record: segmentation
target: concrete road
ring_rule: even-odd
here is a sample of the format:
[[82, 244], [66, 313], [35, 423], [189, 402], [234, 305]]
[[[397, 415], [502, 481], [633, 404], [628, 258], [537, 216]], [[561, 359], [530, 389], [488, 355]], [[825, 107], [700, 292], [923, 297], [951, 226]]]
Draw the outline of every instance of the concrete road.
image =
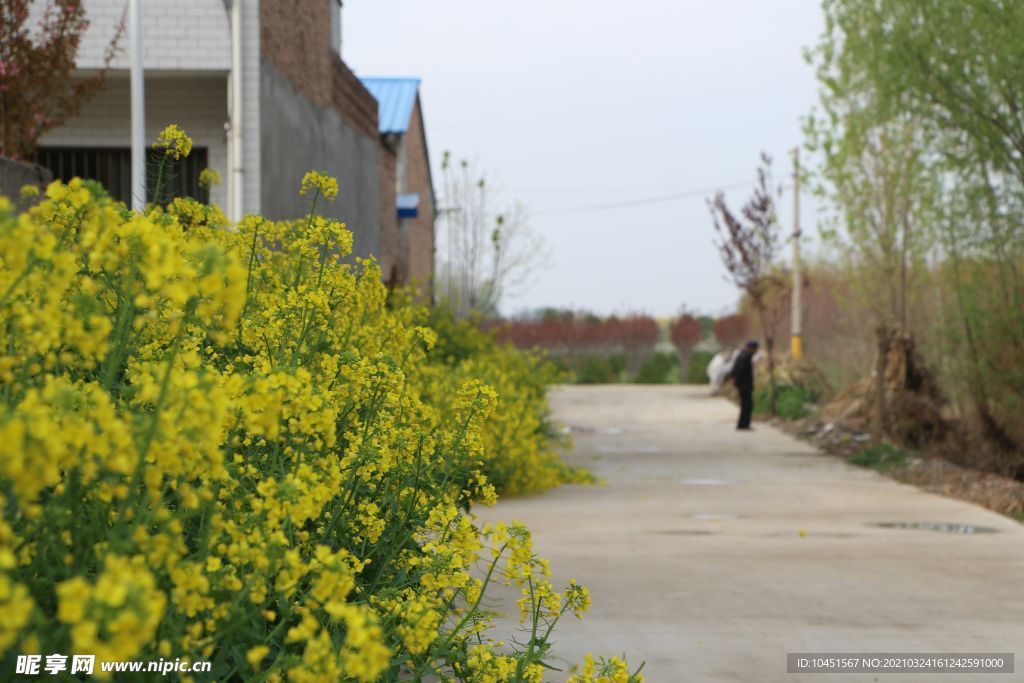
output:
[[[710, 398], [702, 386], [645, 387], [624, 385], [558, 388], [551, 397], [556, 418], [573, 430], [575, 449], [568, 459], [586, 466], [608, 482], [602, 487], [569, 486], [534, 497], [505, 500], [480, 515], [486, 520], [521, 520], [532, 529], [538, 552], [551, 560], [556, 586], [573, 578], [592, 589], [593, 605], [585, 619], [560, 624], [556, 652], [578, 662], [586, 652], [628, 655], [631, 662], [647, 661], [644, 670], [649, 683], [732, 681], [1024, 681], [1024, 526], [974, 505], [924, 492], [822, 454], [775, 429], [758, 423], [753, 434], [734, 431], [735, 408], [723, 399]], [[786, 674], [788, 652], [1017, 652], [1017, 673], [993, 675]], [[990, 530], [971, 534], [882, 527], [878, 524], [917, 522], [969, 525]], [[497, 610], [515, 614], [514, 598], [505, 595]]]

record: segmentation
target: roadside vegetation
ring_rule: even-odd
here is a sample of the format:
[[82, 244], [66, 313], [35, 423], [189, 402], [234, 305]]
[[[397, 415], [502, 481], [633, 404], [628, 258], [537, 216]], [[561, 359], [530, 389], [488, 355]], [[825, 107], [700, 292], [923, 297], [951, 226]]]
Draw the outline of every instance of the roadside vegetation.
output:
[[872, 468], [881, 472], [886, 472], [894, 468], [902, 468], [908, 465], [908, 457], [903, 451], [889, 444], [870, 445], [848, 459], [851, 464]]
[[842, 415], [867, 427], [876, 441], [884, 438], [911, 446], [938, 449], [957, 463], [1024, 479], [1024, 368], [1021, 339], [1024, 322], [1024, 130], [1024, 65], [1017, 36], [1024, 28], [1024, 5], [976, 0], [915, 3], [833, 0], [825, 3], [826, 32], [808, 57], [817, 71], [820, 85], [819, 109], [807, 119], [807, 144], [821, 163], [808, 178], [835, 212], [824, 236], [831, 248], [817, 288], [842, 305], [829, 339], [810, 344], [837, 353], [835, 339], [848, 338], [852, 356], [858, 346], [869, 359], [859, 374], [870, 376], [841, 393]]
[[660, 320], [641, 314], [602, 317], [588, 313], [550, 309], [534, 317], [489, 321], [486, 326], [494, 331], [498, 340], [521, 349], [542, 353], [565, 372], [565, 380], [582, 384], [627, 383], [661, 384], [682, 382], [704, 384], [708, 382], [706, 369], [712, 355], [708, 348], [718, 349], [718, 344], [711, 335], [712, 320], [685, 312], [670, 320]]
[[[385, 289], [374, 261], [347, 258], [353, 238], [345, 226], [316, 214], [339, 190], [334, 178], [311, 172], [300, 183], [311, 209], [301, 220], [273, 222], [254, 215], [231, 227], [217, 208], [181, 198], [134, 215], [93, 182], [52, 183], [40, 203], [18, 214], [12, 201], [0, 198], [0, 323], [7, 332], [0, 368], [0, 665], [13, 672], [17, 653], [94, 653], [99, 660], [211, 660], [215, 679], [281, 681], [542, 681], [560, 619], [582, 617], [591, 599], [583, 585], [553, 586], [547, 563], [533, 552], [529, 530], [516, 523], [479, 528], [471, 508], [494, 503], [499, 492], [528, 493], [588, 477], [559, 460], [557, 431], [549, 422], [544, 387], [556, 372], [542, 358], [498, 345], [484, 332]], [[523, 636], [502, 646], [493, 633], [488, 590], [497, 581], [517, 585]], [[639, 681], [620, 659], [588, 659], [570, 682]], [[170, 159], [189, 155], [191, 140], [172, 125], [155, 145]]]
[[[813, 162], [800, 170], [801, 184], [816, 193], [825, 210], [820, 249], [803, 268], [803, 362], [781, 361], [779, 372], [759, 370], [756, 412], [804, 422], [797, 430], [834, 434], [842, 430], [870, 440], [873, 446], [856, 457], [865, 464], [916, 472], [915, 460], [943, 460], [953, 466], [928, 465], [924, 478], [931, 487], [944, 476], [951, 490], [1010, 514], [1024, 506], [1017, 485], [1024, 481], [1024, 343], [1024, 112], [1024, 68], [1018, 36], [1024, 29], [1024, 5], [983, 0], [907, 2], [863, 0], [829, 0], [823, 4], [826, 32], [806, 54], [819, 79], [819, 102], [805, 121], [805, 152]], [[710, 203], [725, 264], [743, 294], [737, 314], [757, 323], [754, 334], [767, 342], [789, 337], [791, 272], [773, 258], [778, 231], [770, 205], [773, 194], [757, 190], [741, 212], [731, 212], [719, 196]], [[988, 474], [1006, 479], [1006, 486], [992, 486]], [[901, 451], [916, 453], [908, 462], [892, 455]], [[775, 410], [768, 387], [777, 379]]]

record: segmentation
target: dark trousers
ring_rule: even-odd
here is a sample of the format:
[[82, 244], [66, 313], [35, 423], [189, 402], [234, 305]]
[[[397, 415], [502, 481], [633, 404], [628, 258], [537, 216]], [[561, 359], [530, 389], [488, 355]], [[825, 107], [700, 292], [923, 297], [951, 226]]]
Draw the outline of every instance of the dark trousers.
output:
[[737, 428], [742, 429], [749, 428], [750, 426], [753, 407], [753, 387], [737, 387], [740, 399], [740, 413]]

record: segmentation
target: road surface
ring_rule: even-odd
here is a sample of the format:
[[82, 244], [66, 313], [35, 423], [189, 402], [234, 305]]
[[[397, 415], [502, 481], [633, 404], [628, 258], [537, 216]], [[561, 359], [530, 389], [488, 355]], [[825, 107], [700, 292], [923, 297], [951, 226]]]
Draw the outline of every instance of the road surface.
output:
[[[1024, 672], [1024, 526], [969, 503], [929, 494], [827, 455], [761, 423], [752, 434], [733, 430], [736, 409], [723, 399], [709, 398], [705, 387], [612, 385], [557, 388], [550, 397], [556, 418], [572, 429], [576, 449], [568, 457], [606, 480], [605, 487], [567, 486], [538, 496], [506, 499], [480, 515], [485, 520], [523, 520], [532, 530], [537, 551], [551, 560], [556, 586], [574, 578], [591, 589], [593, 605], [583, 622], [565, 620], [558, 629], [556, 653], [576, 662], [587, 652], [628, 655], [631, 662], [647, 661], [644, 672], [649, 683], [801, 681], [1022, 681]], [[1015, 675], [786, 674], [787, 652], [1013, 652], [1019, 655]], [[983, 527], [990, 532], [950, 533], [924, 529], [886, 528], [879, 524], [922, 522]], [[514, 597], [501, 595], [498, 612], [515, 613]]]

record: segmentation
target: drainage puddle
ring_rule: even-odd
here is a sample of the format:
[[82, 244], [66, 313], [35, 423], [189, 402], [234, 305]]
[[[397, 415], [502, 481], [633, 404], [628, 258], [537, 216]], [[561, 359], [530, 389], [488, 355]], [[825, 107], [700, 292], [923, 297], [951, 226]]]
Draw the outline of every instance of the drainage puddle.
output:
[[923, 530], [962, 535], [968, 535], [984, 533], [995, 533], [999, 531], [994, 528], [964, 524], [933, 522], [883, 522], [872, 525], [877, 527], [891, 529], [902, 529]]
[[737, 482], [729, 480], [708, 478], [692, 478], [680, 480], [680, 484], [690, 486], [728, 486], [736, 484]]

